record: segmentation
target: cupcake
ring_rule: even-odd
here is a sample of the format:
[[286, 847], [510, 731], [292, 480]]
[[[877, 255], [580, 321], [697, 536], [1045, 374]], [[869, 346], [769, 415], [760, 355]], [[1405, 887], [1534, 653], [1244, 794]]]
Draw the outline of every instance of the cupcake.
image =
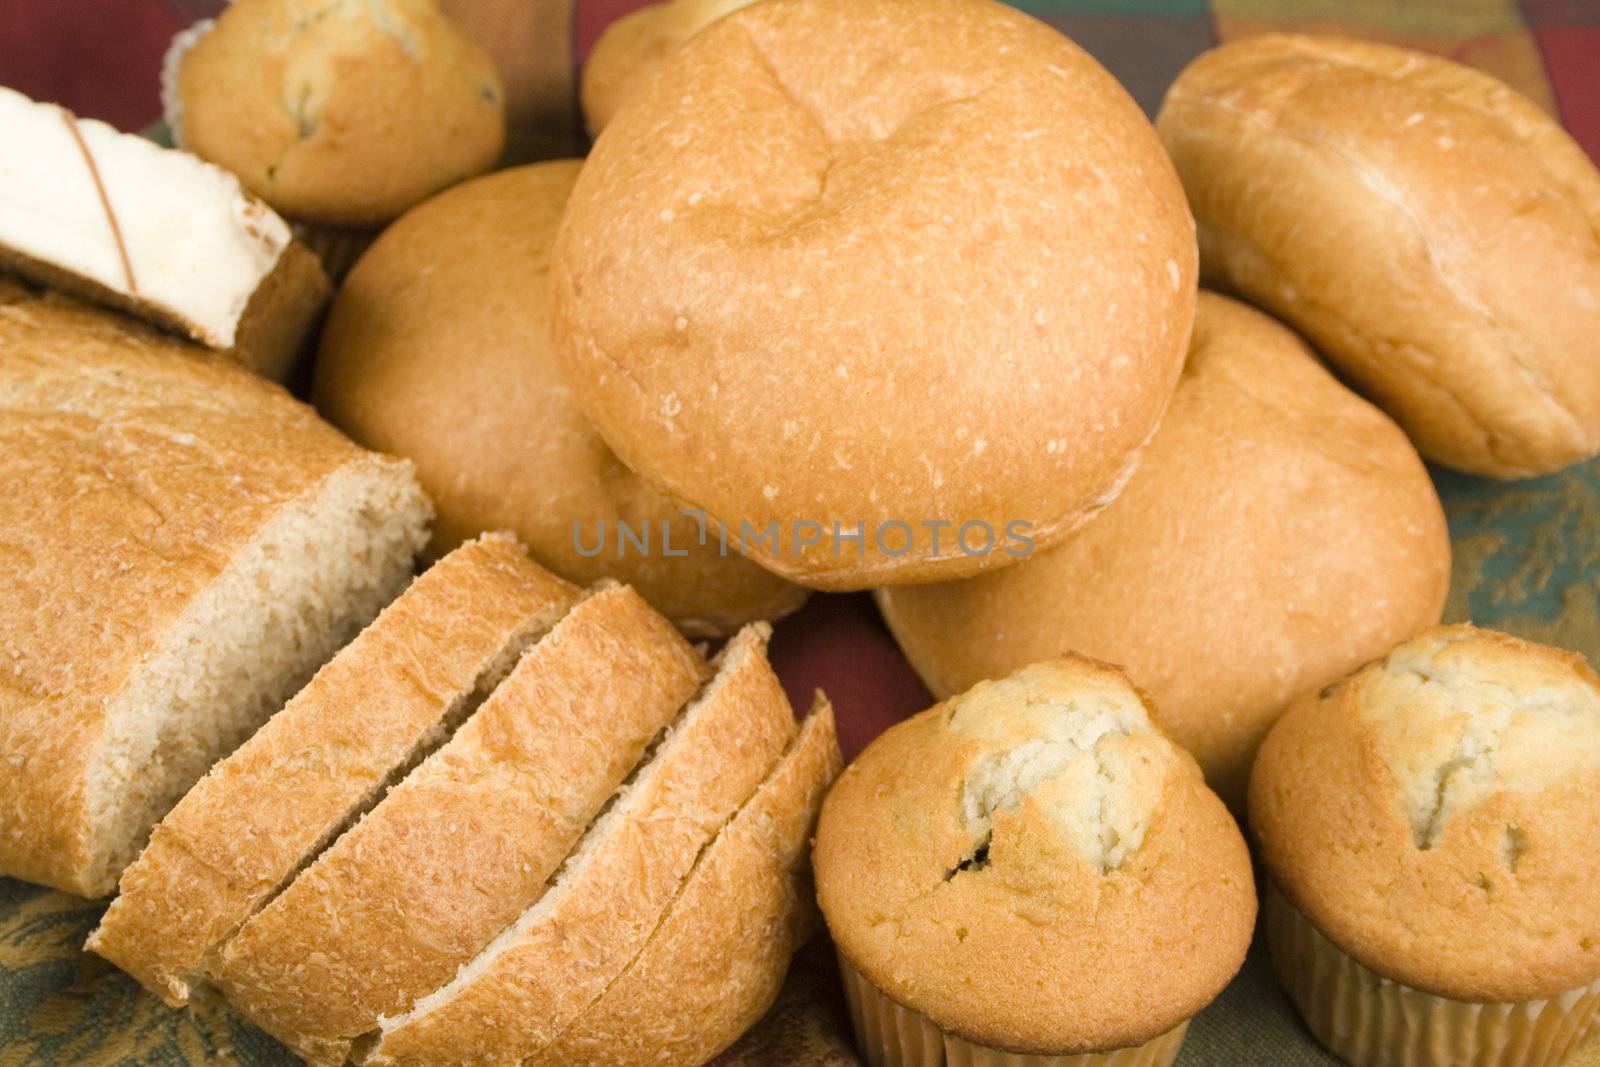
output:
[[1195, 760], [1159, 732], [1142, 697], [1119, 670], [1086, 659], [1072, 658], [1032, 665], [1002, 680], [985, 682], [886, 731], [847, 769], [824, 803], [813, 856], [819, 901], [836, 946], [857, 1039], [872, 1067], [935, 1067], [940, 1064], [1005, 1067], [1161, 1067], [1175, 1059], [1190, 1018], [1221, 991], [1244, 959], [1254, 924], [1255, 894], [1247, 849], [1224, 805], [1205, 785]]
[[1546, 1067], [1560, 1063], [1586, 1036], [1600, 1004], [1600, 682], [1580, 656], [1464, 625], [1433, 629], [1335, 686], [1296, 702], [1267, 736], [1253, 771], [1248, 808], [1269, 880], [1266, 901], [1268, 943], [1280, 978], [1312, 1032], [1333, 1052], [1357, 1067]]

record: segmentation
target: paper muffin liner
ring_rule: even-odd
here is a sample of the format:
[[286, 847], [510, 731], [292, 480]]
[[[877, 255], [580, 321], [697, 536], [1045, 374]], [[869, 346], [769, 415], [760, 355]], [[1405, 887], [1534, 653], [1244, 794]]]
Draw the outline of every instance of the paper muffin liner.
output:
[[290, 221], [293, 235], [318, 256], [325, 272], [335, 285], [341, 283], [356, 261], [375, 240], [380, 231], [376, 229], [345, 227], [295, 221]]
[[944, 1031], [924, 1016], [897, 1003], [866, 980], [841, 954], [839, 966], [858, 1045], [871, 1067], [1071, 1067], [1169, 1067], [1179, 1053], [1188, 1025], [1187, 1021], [1141, 1045], [1098, 1052], [1056, 1055], [1015, 1053], [983, 1046]]
[[1356, 1067], [1557, 1067], [1584, 1041], [1600, 1009], [1600, 982], [1553, 997], [1519, 1002], [1481, 1003], [1455, 1000], [1423, 992], [1377, 974], [1335, 946], [1269, 882], [1264, 895], [1268, 945], [1278, 978], [1315, 1037], [1334, 1054]]

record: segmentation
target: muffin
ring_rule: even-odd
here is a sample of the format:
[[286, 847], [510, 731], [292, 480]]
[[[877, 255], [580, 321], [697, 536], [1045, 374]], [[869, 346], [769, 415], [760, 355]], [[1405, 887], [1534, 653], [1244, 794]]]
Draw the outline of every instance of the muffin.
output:
[[1242, 837], [1221, 801], [1206, 788], [1196, 763], [1155, 727], [1144, 699], [1118, 669], [1076, 657], [1032, 665], [1004, 679], [982, 684], [889, 729], [848, 768], [824, 802], [814, 853], [819, 903], [835, 941], [858, 1041], [871, 1064], [915, 1067], [945, 1063], [1029, 1067], [1063, 1064], [1159, 1067], [1175, 1058], [1190, 1018], [1218, 994], [1243, 963], [1257, 909], [1250, 862]]
[[1268, 941], [1280, 978], [1315, 1036], [1338, 1055], [1359, 1067], [1470, 1064], [1480, 1067], [1546, 1067], [1560, 1063], [1589, 1031], [1600, 1003], [1600, 681], [1580, 656], [1467, 625], [1435, 628], [1325, 691], [1297, 701], [1263, 743], [1250, 786], [1250, 819], [1270, 882], [1266, 898]]
[[384, 223], [445, 186], [489, 169], [501, 153], [505, 136], [503, 91], [491, 59], [445, 18], [434, 0], [371, 0], [360, 5], [331, 0], [236, 0], [212, 23], [202, 23], [176, 38], [165, 65], [163, 95], [167, 122], [177, 144], [237, 174], [246, 187], [290, 218], [334, 226], [374, 226]]
[[1064, 542], [1003, 570], [960, 581], [880, 589], [877, 601], [902, 650], [937, 698], [1068, 650], [1119, 664], [1151, 699], [1163, 727], [1199, 761], [1210, 785], [1236, 812], [1242, 812], [1251, 762], [1268, 729], [1294, 697], [1330, 684], [1439, 621], [1448, 588], [1451, 555], [1446, 522], [1435, 488], [1414, 448], [1391, 419], [1340, 384], [1290, 330], [1243, 304], [1202, 290], [1184, 372], [1159, 429], [1122, 496]]

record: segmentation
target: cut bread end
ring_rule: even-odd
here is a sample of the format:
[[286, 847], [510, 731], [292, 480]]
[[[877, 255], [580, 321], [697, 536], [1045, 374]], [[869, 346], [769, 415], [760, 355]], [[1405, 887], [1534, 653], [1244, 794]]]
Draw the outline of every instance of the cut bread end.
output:
[[455, 1054], [472, 1061], [515, 1062], [547, 1045], [569, 1021], [595, 1001], [642, 947], [707, 844], [748, 799], [795, 734], [794, 715], [765, 657], [771, 626], [759, 623], [745, 627], [715, 660], [716, 674], [676, 717], [600, 813], [549, 883], [544, 894], [449, 982], [416, 1002], [407, 1013], [379, 1019], [379, 1030], [359, 1043], [356, 1055], [367, 1064], [443, 1062]]
[[155, 824], [212, 764], [243, 742], [411, 580], [413, 559], [426, 540], [431, 510], [407, 463], [365, 455], [336, 470], [305, 497], [281, 509], [193, 603], [138, 668], [107, 714], [107, 729], [86, 773], [86, 823], [90, 828], [79, 884], [98, 897], [111, 892], [121, 871], [135, 858]]

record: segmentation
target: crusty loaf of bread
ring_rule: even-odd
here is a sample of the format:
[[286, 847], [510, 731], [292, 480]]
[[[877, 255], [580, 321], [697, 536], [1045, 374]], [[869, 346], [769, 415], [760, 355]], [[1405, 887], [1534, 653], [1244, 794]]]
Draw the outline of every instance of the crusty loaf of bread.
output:
[[247, 192], [234, 175], [184, 152], [174, 151], [0, 86], [0, 229], [0, 264], [53, 286], [113, 305], [228, 354], [247, 367], [280, 381], [288, 374], [329, 294], [330, 285], [315, 255], [293, 239], [287, 223]]
[[107, 894], [162, 815], [218, 759], [243, 741], [410, 581], [413, 556], [425, 540], [430, 507], [405, 464], [355, 447], [279, 388], [238, 368], [115, 316], [58, 296], [0, 305], [0, 536], [7, 574], [0, 584], [0, 767], [0, 872], [94, 897]]
[[410, 1012], [383, 1021], [379, 1041], [367, 1063], [406, 1064], [520, 1063], [544, 1049], [565, 1025], [598, 999], [640, 950], [660, 921], [704, 846], [757, 788], [795, 733], [794, 714], [764, 654], [770, 627], [755, 623], [736, 636], [718, 660], [718, 672], [701, 695], [687, 707], [654, 754], [585, 836], [541, 898], [448, 983], [416, 1004]]
[[525, 1067], [694, 1067], [713, 1058], [756, 1022], [775, 1000], [795, 951], [816, 929], [818, 918], [810, 876], [809, 845], [822, 797], [842, 766], [831, 707], [821, 695], [787, 752], [753, 796], [704, 852], [666, 915], [638, 956], [593, 1005]]
[[528, 645], [551, 627], [576, 602], [578, 590], [537, 567], [511, 537], [491, 534], [463, 545], [423, 574], [253, 737], [209, 772], [156, 827], [149, 844], [120, 880], [119, 893], [86, 946], [110, 959], [171, 1005], [188, 1002], [212, 953], [400, 776], [447, 736], [502, 679]]
[[443, 984], [539, 898], [549, 878], [614, 791], [703, 680], [708, 668], [696, 652], [631, 589], [615, 585], [586, 598], [529, 651], [475, 715], [221, 948], [214, 970], [216, 983], [241, 1011], [313, 1064], [342, 1064], [355, 1040]]

